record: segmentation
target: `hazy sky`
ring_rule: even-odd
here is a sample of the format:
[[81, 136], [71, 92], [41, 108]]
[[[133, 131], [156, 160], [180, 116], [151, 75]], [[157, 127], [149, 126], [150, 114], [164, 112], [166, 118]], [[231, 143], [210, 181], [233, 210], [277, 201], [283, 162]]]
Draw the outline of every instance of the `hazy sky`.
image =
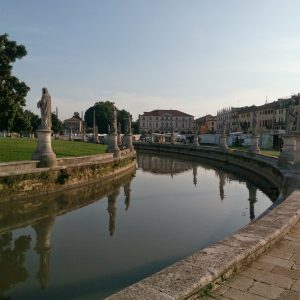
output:
[[208, 113], [215, 114], [217, 110], [227, 106], [240, 106], [265, 103], [267, 97], [268, 101], [300, 92], [300, 0], [253, 0], [249, 1], [235, 0], [187, 0], [181, 1], [169, 0], [106, 0], [54, 0], [48, 1], [34, 0], [0, 0], [0, 34], [8, 33], [10, 38], [26, 46], [28, 55], [14, 65], [14, 74], [29, 85], [31, 89], [27, 98], [27, 107], [37, 113], [36, 103], [41, 96], [41, 90], [45, 85], [51, 94], [53, 110], [58, 106], [60, 118], [71, 117], [74, 111], [84, 111], [98, 100], [110, 100], [115, 102], [118, 108], [130, 111], [136, 119], [139, 113], [155, 109], [178, 109], [198, 117]]

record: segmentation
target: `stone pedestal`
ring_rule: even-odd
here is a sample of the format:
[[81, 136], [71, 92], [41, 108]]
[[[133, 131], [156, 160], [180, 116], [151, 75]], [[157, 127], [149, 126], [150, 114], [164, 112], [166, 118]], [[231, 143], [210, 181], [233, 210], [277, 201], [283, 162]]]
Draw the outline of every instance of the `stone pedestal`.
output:
[[282, 166], [290, 162], [294, 162], [295, 157], [296, 145], [296, 140], [294, 135], [289, 134], [284, 136], [283, 135], [284, 142], [282, 151], [278, 159], [278, 164]]
[[134, 147], [132, 143], [132, 134], [125, 134], [123, 138], [124, 144], [126, 149], [130, 149], [131, 151], [134, 150]]
[[255, 135], [253, 136], [251, 136], [251, 144], [249, 150], [252, 153], [260, 154], [261, 153], [260, 149], [258, 145], [259, 137]]
[[118, 134], [109, 134], [108, 153], [109, 152], [114, 154], [114, 157], [119, 157], [120, 155], [120, 150], [118, 146]]
[[51, 132], [53, 131], [46, 129], [40, 129], [36, 131], [37, 137], [37, 148], [35, 152], [32, 157], [33, 160], [39, 160], [38, 167], [52, 167], [57, 165], [56, 156], [52, 149], [51, 142]]
[[226, 136], [224, 133], [220, 138], [220, 143], [219, 145], [220, 149], [224, 150], [228, 150], [229, 149], [227, 143]]

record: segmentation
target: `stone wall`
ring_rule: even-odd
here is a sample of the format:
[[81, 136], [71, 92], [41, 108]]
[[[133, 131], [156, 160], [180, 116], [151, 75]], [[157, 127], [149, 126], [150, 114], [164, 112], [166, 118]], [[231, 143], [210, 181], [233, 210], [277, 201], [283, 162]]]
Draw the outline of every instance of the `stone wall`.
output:
[[22, 169], [24, 170], [2, 172], [0, 176], [0, 202], [3, 202], [15, 200], [22, 198], [30, 198], [36, 195], [40, 195], [72, 188], [110, 178], [112, 178], [135, 167], [136, 155], [135, 151], [129, 152], [126, 149], [119, 158], [113, 158], [111, 154], [105, 154], [97, 156], [99, 159], [76, 158], [68, 160], [63, 158], [64, 164], [63, 166], [61, 162], [57, 167], [39, 169], [41, 168]]

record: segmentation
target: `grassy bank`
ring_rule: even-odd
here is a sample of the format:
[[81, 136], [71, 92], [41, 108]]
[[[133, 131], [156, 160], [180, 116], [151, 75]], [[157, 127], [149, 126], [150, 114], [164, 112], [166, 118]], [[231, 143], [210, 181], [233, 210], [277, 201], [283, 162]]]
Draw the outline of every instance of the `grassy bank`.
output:
[[[0, 162], [18, 161], [27, 160], [31, 160], [32, 155], [36, 148], [37, 143], [36, 139], [20, 138], [0, 138]], [[98, 144], [87, 143], [81, 142], [76, 142], [57, 140], [52, 140], [52, 147], [58, 158], [63, 157], [70, 157], [100, 154], [105, 152], [106, 146]]]
[[[278, 150], [269, 150], [261, 149], [261, 154], [265, 155], [278, 157], [280, 153], [280, 151]], [[246, 147], [230, 147], [231, 150], [246, 151], [248, 151], [248, 148]]]

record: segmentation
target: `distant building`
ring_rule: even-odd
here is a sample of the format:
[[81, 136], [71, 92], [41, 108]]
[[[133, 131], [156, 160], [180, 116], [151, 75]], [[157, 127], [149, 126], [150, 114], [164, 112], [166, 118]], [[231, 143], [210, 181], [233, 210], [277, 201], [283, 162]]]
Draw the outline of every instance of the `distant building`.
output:
[[83, 122], [81, 118], [73, 116], [73, 117], [70, 118], [63, 121], [65, 128], [70, 129], [72, 129], [72, 132], [75, 133], [82, 133], [83, 129]]
[[286, 129], [287, 115], [287, 111], [290, 104], [293, 103], [296, 120], [293, 129], [295, 131], [300, 131], [300, 122], [299, 118], [300, 110], [300, 93], [287, 98], [278, 99], [278, 100], [258, 106], [253, 105], [237, 108], [228, 107], [217, 112], [217, 131], [221, 132], [223, 121], [225, 124], [226, 132], [235, 132], [252, 133], [252, 123], [254, 115], [256, 111], [257, 128], [257, 132], [262, 133], [268, 132], [273, 133]]
[[197, 119], [195, 121], [197, 125], [199, 134], [215, 133], [217, 128], [217, 124], [216, 120], [217, 120], [216, 116], [208, 115], [205, 116]]
[[154, 110], [150, 112], [145, 112], [141, 115], [139, 115], [139, 123], [140, 133], [151, 133], [149, 132], [158, 133], [162, 133], [171, 132], [172, 128], [175, 132], [184, 133], [192, 133], [194, 129], [194, 116], [185, 113], [177, 110]]
[[229, 108], [225, 108], [217, 112], [217, 118], [216, 116], [217, 126], [217, 131], [219, 134], [222, 130], [223, 124], [224, 122], [226, 132], [235, 132], [239, 131], [238, 112], [239, 109], [234, 107], [227, 107]]

